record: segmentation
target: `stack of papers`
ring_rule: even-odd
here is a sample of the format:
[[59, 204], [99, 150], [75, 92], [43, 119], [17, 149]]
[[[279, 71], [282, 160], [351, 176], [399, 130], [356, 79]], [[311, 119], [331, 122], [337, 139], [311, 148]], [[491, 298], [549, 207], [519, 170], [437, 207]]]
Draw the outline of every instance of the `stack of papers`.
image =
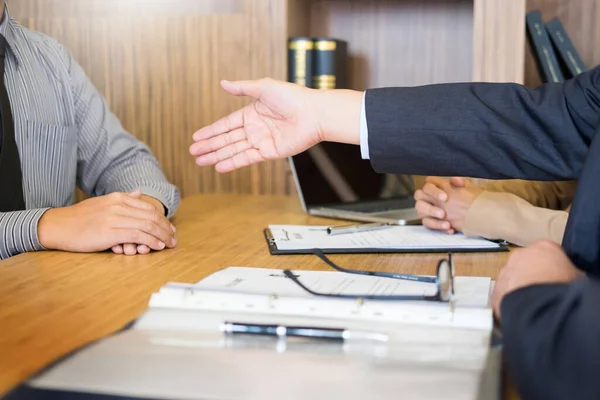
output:
[[[311, 295], [289, 279], [278, 270], [240, 267], [230, 267], [211, 275], [194, 285], [175, 283], [167, 284], [151, 297], [150, 307], [155, 308], [161, 307], [194, 310], [238, 312], [336, 319], [344, 319], [367, 322], [383, 322], [476, 329], [490, 331], [493, 325], [493, 318], [489, 303], [491, 279], [487, 277], [455, 277], [456, 300], [452, 308], [449, 303], [425, 301], [401, 301], [367, 300], [358, 305], [356, 300], [322, 297]], [[434, 295], [437, 289], [435, 284], [371, 276], [350, 274], [334, 271], [292, 271], [302, 283], [319, 292], [336, 294], [403, 295]]]

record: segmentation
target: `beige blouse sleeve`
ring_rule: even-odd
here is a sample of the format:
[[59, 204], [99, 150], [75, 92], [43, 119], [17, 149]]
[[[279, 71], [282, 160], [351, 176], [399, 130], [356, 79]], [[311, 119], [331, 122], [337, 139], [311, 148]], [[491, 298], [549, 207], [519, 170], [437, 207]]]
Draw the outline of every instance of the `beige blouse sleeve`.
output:
[[576, 189], [577, 181], [573, 180], [569, 181], [535, 181], [513, 180], [498, 180], [496, 181], [489, 181], [480, 185], [484, 190], [494, 192], [500, 192], [513, 194], [535, 206], [557, 210], [563, 210], [570, 206]]
[[525, 246], [542, 239], [548, 239], [561, 244], [568, 217], [568, 212], [560, 210], [553, 210], [535, 206], [514, 194], [485, 191], [475, 199], [466, 216], [463, 226], [463, 233], [468, 236], [477, 237], [484, 237], [490, 239], [501, 239], [520, 246]]

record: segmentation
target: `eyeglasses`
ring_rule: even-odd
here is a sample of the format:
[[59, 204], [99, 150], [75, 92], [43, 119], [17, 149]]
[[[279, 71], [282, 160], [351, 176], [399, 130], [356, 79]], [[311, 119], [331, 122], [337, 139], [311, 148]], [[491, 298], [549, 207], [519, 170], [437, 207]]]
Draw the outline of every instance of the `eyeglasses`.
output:
[[290, 279], [307, 292], [317, 296], [354, 299], [381, 300], [404, 301], [428, 301], [449, 302], [453, 299], [454, 293], [454, 280], [455, 274], [452, 259], [452, 254], [448, 253], [448, 258], [439, 261], [437, 267], [437, 276], [431, 277], [407, 274], [399, 274], [380, 272], [375, 272], [342, 268], [326, 257], [324, 253], [319, 249], [313, 249], [313, 253], [335, 270], [346, 273], [364, 275], [435, 284], [437, 288], [437, 292], [433, 295], [374, 295], [321, 293], [312, 290], [299, 281], [297, 277], [289, 270], [282, 271], [286, 277]]

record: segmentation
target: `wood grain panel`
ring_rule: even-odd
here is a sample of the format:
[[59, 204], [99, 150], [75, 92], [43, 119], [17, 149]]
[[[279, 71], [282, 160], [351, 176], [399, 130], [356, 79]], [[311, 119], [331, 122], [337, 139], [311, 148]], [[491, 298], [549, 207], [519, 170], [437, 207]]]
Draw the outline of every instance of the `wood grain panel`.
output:
[[496, 1], [484, 0], [474, 0], [473, 71], [473, 81], [524, 83], [524, 72], [525, 64], [524, 60], [525, 32], [525, 0]]
[[198, 169], [188, 151], [193, 132], [247, 103], [247, 99], [228, 96], [218, 87], [221, 79], [249, 79], [270, 76], [283, 79], [286, 74], [287, 7], [283, 0], [157, 0], [150, 3], [139, 0], [17, 0], [11, 0], [9, 5], [12, 16], [26, 26], [44, 32], [65, 44], [73, 53], [93, 82], [105, 96], [111, 108], [121, 120], [125, 128], [150, 146], [171, 181], [180, 187], [184, 196], [198, 193], [221, 192], [265, 194], [281, 194], [289, 192], [288, 167], [286, 161], [268, 162], [225, 175], [216, 174], [212, 168]]
[[334, 0], [312, 0], [310, 12], [310, 34], [316, 35], [334, 36], [348, 41], [350, 85], [352, 89], [363, 90], [370, 87], [393, 86], [410, 86], [442, 82], [470, 81], [471, 77], [472, 61], [473, 9], [471, 0], [433, 0], [429, 1], [411, 0], [350, 0], [346, 1]]
[[[266, 223], [301, 224], [330, 224], [336, 221], [308, 216], [302, 211], [297, 199], [281, 196], [204, 195], [186, 198], [173, 222], [177, 226], [178, 246], [174, 249], [133, 257], [110, 254], [73, 254], [57, 252], [45, 252], [25, 254], [0, 262], [0, 328], [0, 397], [9, 388], [57, 358], [85, 344], [116, 331], [140, 315], [147, 307], [150, 295], [168, 281], [195, 282], [220, 269], [230, 266], [249, 266], [267, 268], [309, 270], [332, 270], [313, 255], [270, 256], [262, 232]], [[433, 274], [441, 254], [353, 254], [331, 256], [334, 261], [344, 267], [401, 273]], [[509, 253], [456, 253], [452, 255], [459, 276], [487, 276], [496, 277]]]
[[173, 6], [173, 0], [81, 0], [77, 1], [51, 0], [38, 1], [34, 0], [8, 0], [13, 11], [13, 7], [26, 7], [28, 15], [37, 17], [42, 16], [49, 18], [62, 18], [69, 17], [78, 18], [88, 15], [117, 18], [122, 15], [127, 16], [135, 15], [142, 16], [174, 15], [228, 13], [237, 13], [242, 11], [244, 6], [244, 0], [229, 0], [209, 1], [187, 0], [177, 0], [177, 4]]
[[310, 19], [310, 0], [287, 0], [287, 7], [288, 35], [289, 37], [298, 36], [304, 36], [310, 34], [310, 29], [309, 25]]
[[[596, 0], [527, 0], [527, 11], [540, 10], [544, 21], [549, 21], [557, 16], [564, 26], [566, 31], [587, 67], [591, 68], [600, 64], [600, 2]], [[527, 42], [525, 78], [526, 85], [532, 87], [538, 86], [541, 82], [540, 78], [531, 49]]]

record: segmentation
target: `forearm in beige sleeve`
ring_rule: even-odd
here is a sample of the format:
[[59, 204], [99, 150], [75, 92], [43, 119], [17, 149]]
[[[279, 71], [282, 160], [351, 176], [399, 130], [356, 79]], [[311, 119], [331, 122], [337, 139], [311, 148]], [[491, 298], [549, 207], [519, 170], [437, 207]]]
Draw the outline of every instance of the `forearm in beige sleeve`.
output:
[[503, 192], [513, 194], [535, 206], [553, 209], [565, 209], [567, 205], [571, 203], [576, 187], [577, 181], [536, 181], [514, 180], [498, 180], [496, 181], [489, 181], [481, 184], [480, 187], [487, 191], [494, 192]]
[[568, 212], [536, 207], [515, 195], [507, 193], [499, 193], [484, 191], [475, 200], [471, 206], [465, 218], [463, 226], [463, 233], [468, 236], [504, 240], [520, 246], [526, 246], [538, 240], [548, 239], [561, 244], [568, 217]]

